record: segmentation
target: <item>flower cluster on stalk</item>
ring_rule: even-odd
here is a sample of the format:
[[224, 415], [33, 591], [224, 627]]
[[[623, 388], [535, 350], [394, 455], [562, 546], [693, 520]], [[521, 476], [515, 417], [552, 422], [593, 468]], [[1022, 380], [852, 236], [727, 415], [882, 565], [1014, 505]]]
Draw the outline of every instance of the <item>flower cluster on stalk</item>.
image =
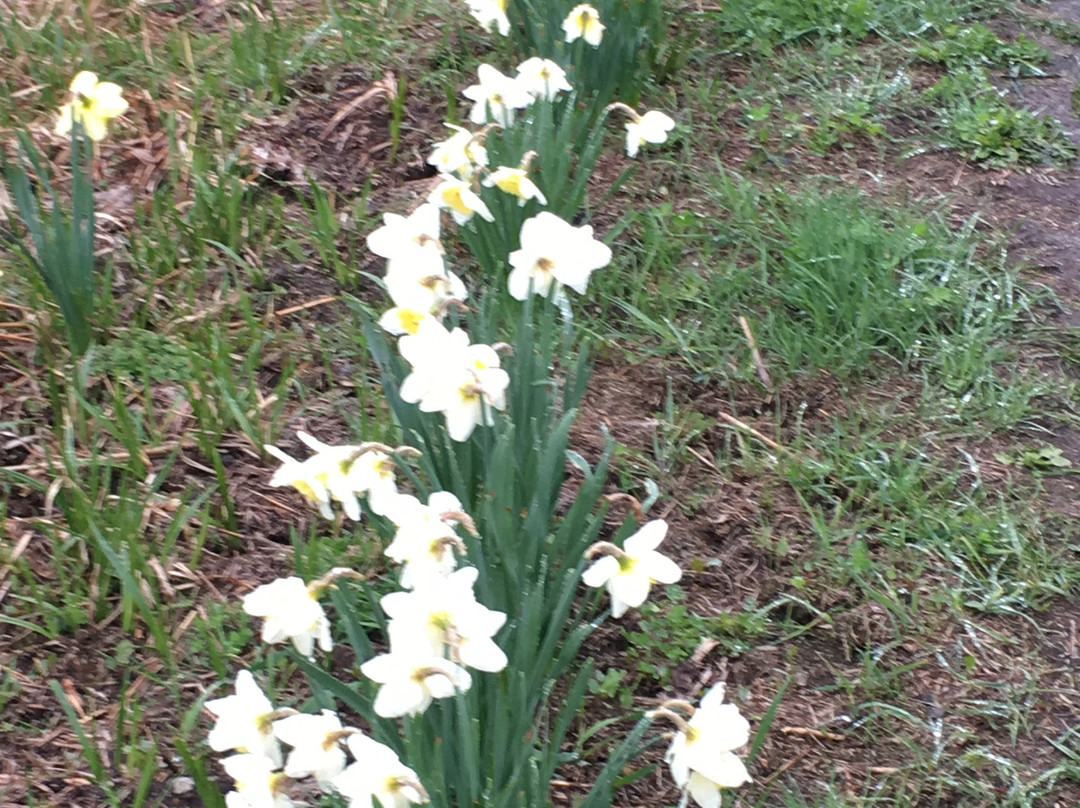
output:
[[327, 519], [335, 517], [331, 502], [339, 502], [346, 516], [355, 521], [361, 518], [360, 496], [364, 496], [370, 509], [377, 514], [383, 514], [398, 494], [393, 455], [410, 456], [418, 453], [411, 447], [392, 448], [380, 443], [366, 443], [354, 445], [328, 445], [304, 432], [298, 432], [297, 437], [314, 453], [304, 461], [297, 461], [277, 447], [270, 445], [264, 446], [265, 451], [283, 463], [271, 477], [269, 484], [274, 487], [293, 487]]
[[[395, 751], [365, 735], [358, 727], [344, 726], [334, 710], [322, 710], [319, 715], [299, 713], [290, 709], [274, 709], [248, 670], [241, 670], [236, 677], [235, 694], [206, 702], [205, 708], [217, 719], [207, 739], [213, 751], [235, 751], [220, 763], [234, 782], [234, 789], [226, 795], [227, 808], [291, 808], [295, 804], [288, 792], [294, 781], [311, 777], [324, 792], [340, 794], [353, 808], [369, 808], [376, 798], [384, 808], [400, 808], [429, 801], [415, 771], [401, 763]], [[283, 754], [282, 743], [290, 747], [287, 757]], [[346, 748], [354, 760], [350, 765]]]
[[[548, 211], [537, 152], [527, 151], [514, 166], [491, 162], [486, 138], [497, 129], [534, 125], [537, 104], [551, 104], [573, 88], [563, 67], [549, 58], [533, 57], [522, 62], [512, 77], [485, 63], [463, 95], [472, 102], [468, 128], [447, 124], [449, 136], [433, 146], [428, 161], [439, 175], [426, 200], [406, 216], [389, 213], [366, 240], [371, 252], [387, 260], [383, 283], [390, 305], [377, 320], [409, 368], [398, 389], [400, 399], [427, 413], [440, 413], [450, 440], [467, 442], [478, 427], [492, 427], [496, 413], [506, 409], [511, 376], [502, 365], [501, 345], [473, 342], [457, 315], [470, 309], [465, 281], [449, 267], [442, 239], [442, 211], [448, 211], [458, 226], [497, 227], [500, 193], [531, 209], [518, 234], [518, 247], [506, 255], [508, 294], [519, 301], [534, 293], [565, 306], [566, 289], [584, 295], [593, 273], [611, 263], [612, 252], [587, 225], [577, 226]], [[388, 648], [359, 664], [360, 673], [375, 686], [372, 710], [390, 720], [423, 714], [435, 702], [470, 690], [475, 676], [500, 673], [510, 664], [497, 639], [508, 616], [481, 603], [474, 590], [481, 571], [468, 564], [468, 548], [481, 538], [455, 495], [437, 490], [424, 500], [398, 489], [397, 463], [418, 451], [372, 443], [333, 445], [299, 432], [311, 455], [300, 461], [271, 445], [264, 450], [282, 462], [269, 484], [294, 488], [326, 518], [335, 518], [335, 505], [350, 519], [359, 520], [365, 507], [395, 530], [383, 553], [399, 567], [400, 590], [381, 597]], [[402, 808], [429, 801], [420, 777], [394, 753], [327, 709], [316, 715], [274, 709], [247, 670], [240, 672], [235, 694], [206, 703], [217, 720], [208, 740], [215, 752], [235, 752], [221, 762], [236, 784], [228, 796], [229, 808], [289, 808], [291, 782], [310, 777], [325, 792], [339, 794], [353, 808]], [[357, 574], [338, 568], [310, 584], [295, 575], [260, 586], [243, 597], [244, 611], [262, 619], [262, 640], [271, 644], [290, 642], [304, 658], [333, 648], [332, 626], [318, 598], [337, 578]], [[665, 522], [654, 519], [620, 544], [597, 542], [585, 554], [594, 561], [583, 573], [584, 584], [607, 588], [614, 618], [644, 604], [653, 584], [679, 581], [681, 569], [656, 550], [668, 530]], [[683, 723], [669, 756], [676, 782], [706, 808], [715, 808], [708, 782], [728, 787], [735, 780], [704, 763], [694, 750], [708, 747], [711, 702], [707, 696], [695, 718], [661, 709]], [[664, 143], [675, 122], [668, 116], [615, 103], [603, 112], [619, 109], [628, 116], [626, 150], [632, 158], [645, 143]], [[566, 41], [600, 47], [605, 28], [596, 9], [586, 3], [573, 8], [562, 23]], [[506, 0], [467, 0], [471, 12], [486, 29], [509, 32]]]
[[[473, 678], [467, 669], [496, 674], [507, 666], [507, 657], [493, 639], [506, 622], [506, 614], [489, 609], [477, 601], [473, 589], [479, 571], [474, 567], [457, 568], [467, 551], [457, 529], [476, 535], [475, 525], [455, 496], [447, 492], [433, 492], [425, 502], [388, 486], [373, 498], [382, 514], [397, 528], [385, 552], [389, 560], [402, 565], [401, 590], [382, 597], [381, 606], [388, 619], [389, 650], [364, 662], [359, 670], [379, 687], [372, 706], [378, 716], [393, 718], [422, 713], [432, 702], [470, 689]], [[287, 791], [293, 780], [311, 776], [325, 792], [338, 792], [352, 805], [368, 807], [373, 796], [386, 808], [428, 801], [417, 774], [399, 761], [393, 750], [366, 737], [356, 727], [343, 727], [332, 710], [313, 715], [275, 709], [246, 669], [238, 674], [233, 695], [207, 702], [206, 709], [217, 719], [207, 741], [212, 749], [237, 753], [220, 761], [237, 785], [228, 797], [229, 808], [288, 808], [294, 804]], [[316, 646], [327, 652], [333, 647], [329, 621], [317, 597], [340, 578], [360, 576], [348, 568], [336, 568], [308, 585], [299, 577], [280, 578], [253, 590], [242, 599], [245, 612], [263, 618], [262, 639], [269, 644], [291, 641], [299, 653], [310, 658]], [[378, 445], [332, 446], [307, 436], [303, 439], [317, 454], [302, 463], [290, 459], [285, 466], [311, 466], [301, 471], [290, 467], [289, 480], [308, 480], [298, 487], [302, 492], [318, 483], [338, 502], [355, 495], [358, 485], [347, 484], [358, 458], [374, 452], [388, 458], [389, 448]], [[370, 506], [376, 484], [367, 464], [364, 488]], [[329, 500], [308, 496], [320, 507]], [[282, 754], [282, 742], [292, 748], [287, 757]], [[356, 760], [347, 766], [347, 748]]]

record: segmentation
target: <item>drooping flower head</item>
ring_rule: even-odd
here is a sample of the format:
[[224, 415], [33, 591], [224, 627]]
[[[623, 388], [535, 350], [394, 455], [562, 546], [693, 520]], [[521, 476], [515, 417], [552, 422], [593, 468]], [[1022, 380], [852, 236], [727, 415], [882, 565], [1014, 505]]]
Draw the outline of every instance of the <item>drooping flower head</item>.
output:
[[336, 714], [331, 710], [323, 709], [320, 714], [297, 714], [274, 722], [273, 731], [278, 739], [292, 747], [285, 764], [284, 771], [287, 776], [294, 778], [314, 777], [321, 787], [325, 789], [330, 786], [332, 780], [345, 769], [347, 759], [341, 741], [360, 731], [354, 728], [345, 728]]
[[346, 515], [355, 521], [360, 519], [361, 511], [356, 492], [348, 486], [347, 474], [357, 450], [356, 446], [333, 446], [323, 443], [307, 433], [300, 431], [296, 436], [315, 453], [303, 461], [297, 461], [273, 445], [264, 445], [265, 451], [283, 462], [271, 477], [269, 484], [274, 487], [291, 486], [310, 502], [318, 507], [323, 518], [333, 519], [331, 500], [340, 502]]
[[495, 187], [504, 192], [517, 197], [519, 206], [523, 206], [531, 199], [535, 199], [542, 205], [547, 204], [546, 197], [529, 177], [527, 164], [523, 167], [515, 168], [503, 166], [498, 167], [483, 180], [484, 187]]
[[256, 757], [268, 759], [272, 764], [271, 768], [280, 768], [282, 760], [281, 749], [273, 733], [273, 721], [285, 716], [276, 711], [258, 686], [250, 672], [242, 669], [237, 675], [234, 695], [206, 702], [205, 708], [218, 719], [208, 735], [208, 745], [215, 751], [236, 750]]
[[349, 808], [372, 808], [376, 803], [383, 808], [408, 808], [412, 805], [427, 803], [429, 798], [415, 771], [403, 764], [393, 750], [364, 735], [351, 735], [348, 740], [348, 748], [356, 761], [331, 781], [334, 789], [349, 801]]
[[673, 584], [681, 578], [681, 570], [673, 561], [656, 551], [656, 547], [663, 541], [668, 529], [667, 523], [662, 520], [654, 520], [647, 523], [633, 535], [627, 538], [622, 548], [606, 542], [597, 542], [586, 552], [589, 557], [601, 553], [605, 554], [584, 571], [582, 581], [590, 587], [606, 586], [612, 602], [612, 617], [619, 618], [630, 608], [638, 608], [645, 602], [653, 583]]
[[487, 31], [497, 30], [500, 35], [505, 36], [509, 34], [510, 23], [506, 13], [507, 9], [507, 0], [467, 0], [470, 12], [483, 29]]
[[455, 132], [450, 138], [435, 144], [432, 154], [428, 158], [427, 162], [435, 167], [439, 173], [455, 174], [460, 178], [467, 181], [472, 177], [475, 169], [488, 166], [487, 152], [484, 143], [485, 129], [475, 133], [447, 122], [446, 126]]
[[224, 758], [221, 763], [228, 775], [233, 778], [235, 790], [226, 795], [226, 808], [291, 808], [294, 804], [292, 800], [284, 791], [291, 781], [287, 775], [276, 770], [279, 764], [262, 755], [245, 753]]
[[590, 4], [581, 4], [574, 7], [563, 21], [562, 26], [565, 36], [565, 42], [570, 43], [579, 38], [584, 39], [590, 46], [597, 47], [601, 42], [605, 28], [600, 19], [599, 12]]
[[608, 108], [617, 108], [627, 113], [630, 119], [626, 124], [626, 152], [628, 157], [635, 158], [641, 146], [647, 143], [660, 144], [666, 142], [669, 132], [675, 127], [675, 121], [665, 113], [656, 110], [648, 111], [643, 115], [639, 115], [633, 108], [619, 102], [614, 103]]
[[389, 653], [376, 656], [361, 665], [361, 672], [380, 686], [373, 705], [374, 712], [383, 717], [392, 718], [423, 713], [433, 700], [451, 697], [457, 691], [467, 692], [471, 685], [471, 678], [466, 670], [450, 660], [433, 654], [428, 643], [419, 639], [404, 645], [399, 642], [406, 638], [398, 636]]
[[290, 639], [299, 653], [310, 659], [313, 655], [315, 641], [323, 651], [332, 651], [333, 645], [329, 623], [325, 613], [318, 601], [318, 588], [306, 585], [300, 577], [281, 578], [258, 587], [243, 597], [243, 608], [247, 614], [263, 618], [262, 641], [273, 645]]
[[[298, 492], [311, 504], [316, 506], [325, 519], [334, 519], [330, 495], [325, 482], [326, 470], [315, 464], [307, 461], [299, 462], [275, 446], [265, 444], [263, 450], [283, 463], [270, 478], [269, 485], [273, 487], [292, 487]], [[357, 516], [359, 516], [359, 506], [357, 502]]]
[[462, 515], [460, 501], [449, 492], [433, 492], [426, 505], [410, 495], [401, 495], [394, 499], [385, 515], [395, 524], [397, 530], [393, 540], [384, 552], [392, 560], [403, 565], [400, 580], [401, 586], [407, 590], [413, 587], [415, 578], [428, 574], [449, 575], [457, 565], [455, 549], [463, 556], [466, 548], [454, 529]]
[[485, 220], [490, 222], [494, 221], [494, 217], [486, 205], [472, 189], [468, 183], [449, 175], [443, 175], [442, 182], [429, 194], [429, 201], [440, 208], [449, 210], [455, 220], [459, 225], [468, 222], [475, 213]]
[[441, 266], [440, 222], [438, 208], [429, 204], [421, 204], [407, 217], [392, 213], [383, 213], [384, 224], [368, 235], [366, 241], [369, 250], [381, 257], [410, 264], [421, 263], [427, 268], [431, 265]]
[[60, 108], [59, 118], [55, 128], [56, 135], [65, 136], [71, 133], [73, 121], [80, 123], [89, 137], [95, 141], [103, 140], [107, 135], [107, 125], [110, 120], [123, 114], [128, 108], [128, 102], [122, 97], [122, 89], [119, 85], [109, 82], [99, 82], [95, 73], [88, 71], [81, 71], [74, 78], [69, 88], [74, 98]]
[[[665, 756], [677, 785], [692, 797], [703, 808], [718, 808], [721, 804], [720, 789], [740, 787], [751, 779], [743, 761], [733, 752], [749, 742], [749, 724], [734, 704], [724, 703], [725, 688], [722, 682], [707, 691], [696, 711], [691, 705], [679, 701], [667, 702], [653, 714], [669, 717], [680, 727]], [[669, 705], [691, 713], [688, 721], [669, 709]]]
[[381, 604], [384, 611], [391, 619], [389, 626], [391, 645], [415, 642], [427, 642], [434, 656], [447, 656], [456, 662], [478, 670], [497, 672], [507, 667], [507, 657], [492, 639], [505, 623], [506, 614], [486, 608], [476, 600], [473, 588], [478, 574], [475, 567], [465, 567], [449, 575], [428, 572], [415, 577], [412, 592], [395, 592], [382, 597]]
[[402, 356], [413, 368], [402, 384], [400, 394], [405, 401], [418, 404], [423, 412], [443, 412], [451, 439], [459, 442], [467, 440], [477, 425], [493, 425], [492, 410], [502, 410], [506, 407], [505, 394], [510, 378], [501, 367], [497, 352], [490, 346], [482, 344], [469, 344], [468, 334], [461, 329], [449, 331], [438, 322], [423, 322], [415, 335], [403, 336], [399, 341], [399, 350]]

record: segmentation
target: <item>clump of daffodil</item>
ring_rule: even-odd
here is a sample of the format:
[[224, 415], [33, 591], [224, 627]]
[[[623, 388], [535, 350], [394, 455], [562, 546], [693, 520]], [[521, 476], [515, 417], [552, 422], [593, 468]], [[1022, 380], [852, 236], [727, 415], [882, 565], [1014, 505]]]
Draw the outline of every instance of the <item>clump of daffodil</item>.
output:
[[640, 148], [647, 143], [660, 144], [666, 142], [669, 132], [675, 127], [675, 121], [665, 113], [655, 110], [640, 114], [633, 108], [620, 102], [615, 102], [606, 109], [611, 110], [617, 109], [625, 113], [630, 119], [626, 124], [626, 152], [628, 157], [635, 158]]
[[589, 547], [585, 554], [587, 558], [603, 555], [583, 572], [582, 581], [590, 587], [606, 586], [612, 600], [612, 617], [621, 617], [628, 609], [640, 607], [646, 600], [653, 583], [673, 584], [681, 578], [681, 570], [674, 562], [655, 550], [667, 534], [668, 526], [664, 520], [654, 520], [647, 523], [633, 535], [626, 539], [622, 548], [608, 542], [598, 542]]
[[61, 106], [55, 130], [57, 135], [66, 136], [70, 134], [74, 122], [78, 122], [93, 141], [102, 141], [107, 135], [107, 125], [109, 121], [125, 112], [128, 108], [128, 103], [122, 96], [122, 88], [113, 82], [99, 82], [95, 73], [88, 71], [81, 71], [74, 78], [69, 88], [74, 100]]
[[596, 8], [588, 4], [579, 4], [573, 8], [564, 20], [562, 26], [565, 36], [565, 42], [570, 43], [581, 38], [593, 47], [597, 47], [601, 42], [605, 28], [600, 19], [599, 13]]
[[733, 751], [749, 742], [749, 724], [734, 704], [724, 703], [725, 688], [722, 682], [707, 691], [696, 710], [691, 703], [679, 700], [666, 701], [650, 716], [668, 718], [679, 728], [665, 756], [675, 782], [683, 791], [683, 805], [688, 794], [702, 808], [719, 808], [721, 804], [721, 789], [740, 787], [751, 779], [744, 763]]
[[528, 176], [529, 166], [532, 159], [536, 156], [536, 152], [531, 151], [526, 153], [519, 167], [515, 168], [500, 165], [483, 180], [484, 187], [496, 187], [503, 192], [516, 196], [519, 201], [519, 206], [523, 206], [531, 199], [536, 199], [542, 206], [547, 204], [546, 198], [537, 186]]

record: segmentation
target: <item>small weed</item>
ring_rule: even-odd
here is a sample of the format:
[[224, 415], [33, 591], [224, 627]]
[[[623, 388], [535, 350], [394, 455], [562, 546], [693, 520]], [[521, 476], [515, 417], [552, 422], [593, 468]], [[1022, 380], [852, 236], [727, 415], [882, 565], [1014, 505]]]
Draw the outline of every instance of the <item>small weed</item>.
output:
[[[740, 613], [726, 613], [714, 616], [702, 616], [687, 606], [685, 591], [677, 585], [665, 588], [670, 603], [661, 605], [651, 600], [641, 607], [637, 628], [633, 631], [623, 630], [628, 644], [627, 657], [634, 665], [634, 676], [653, 682], [662, 689], [670, 686], [671, 675], [675, 667], [689, 658], [704, 640], [715, 640], [728, 654], [737, 655], [749, 649], [749, 641], [763, 633], [767, 624], [765, 612], [750, 604]], [[607, 678], [613, 677], [609, 670]]]
[[999, 167], [1015, 164], [1067, 164], [1076, 158], [1076, 147], [1068, 137], [1059, 121], [1011, 105], [1004, 100], [1005, 92], [994, 87], [983, 68], [972, 68], [945, 76], [925, 93], [925, 99], [939, 109], [944, 145], [957, 149], [971, 159], [991, 167]]
[[1007, 70], [1010, 76], [1029, 75], [1044, 75], [1039, 66], [1048, 62], [1052, 54], [1039, 44], [1021, 35], [1013, 42], [1006, 42], [984, 25], [976, 24], [968, 26], [947, 26], [941, 33], [941, 39], [920, 45], [914, 51], [920, 59], [943, 64], [952, 70], [969, 69], [980, 66], [984, 68]]

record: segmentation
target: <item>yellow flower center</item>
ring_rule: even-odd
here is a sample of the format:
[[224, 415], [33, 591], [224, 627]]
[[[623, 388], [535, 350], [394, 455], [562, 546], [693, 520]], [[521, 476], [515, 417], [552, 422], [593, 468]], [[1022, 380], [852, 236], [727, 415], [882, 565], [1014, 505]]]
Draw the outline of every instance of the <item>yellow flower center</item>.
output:
[[306, 499], [311, 502], [317, 502], [319, 499], [315, 491], [310, 484], [303, 480], [297, 480], [292, 483], [292, 487], [296, 490]]
[[444, 632], [452, 626], [450, 614], [444, 610], [445, 611], [436, 612], [429, 615], [430, 623], [436, 628]]
[[519, 171], [514, 171], [510, 172], [504, 172], [496, 176], [495, 181], [496, 186], [501, 190], [507, 193], [523, 198], [521, 187], [524, 176], [523, 172]]
[[455, 186], [444, 189], [441, 196], [446, 205], [459, 214], [466, 215], [472, 213], [472, 210], [464, 200], [462, 196], [462, 187]]
[[418, 331], [419, 325], [425, 315], [419, 311], [405, 309], [400, 311], [398, 315], [399, 321], [402, 328], [407, 334], [415, 335]]
[[636, 565], [636, 559], [629, 556], [624, 555], [617, 557], [618, 564], [621, 573], [626, 573], [632, 571]]
[[469, 382], [459, 387], [459, 394], [463, 403], [472, 403], [478, 400], [482, 392], [481, 388], [473, 382]]

